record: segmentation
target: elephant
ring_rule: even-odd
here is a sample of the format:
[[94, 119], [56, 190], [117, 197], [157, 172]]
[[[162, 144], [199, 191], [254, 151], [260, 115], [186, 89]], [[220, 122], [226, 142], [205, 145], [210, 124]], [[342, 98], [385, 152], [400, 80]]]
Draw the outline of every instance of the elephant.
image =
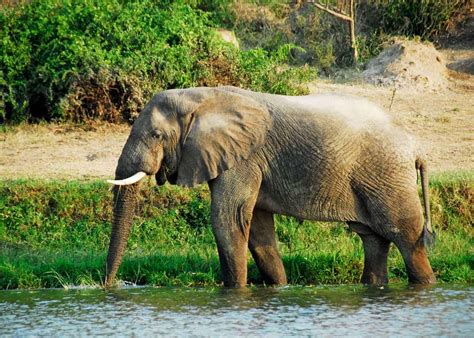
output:
[[[275, 213], [307, 220], [347, 222], [349, 228], [360, 236], [364, 251], [364, 267], [360, 282], [371, 286], [388, 284], [387, 257], [392, 241], [400, 251], [411, 283], [430, 284], [436, 281], [427, 256], [427, 247], [435, 238], [430, 219], [427, 160], [417, 141], [399, 126], [379, 107], [361, 98], [330, 93], [304, 96], [289, 96], [260, 93], [229, 86], [165, 90], [155, 95], [144, 108], [135, 122], [118, 161], [114, 181], [114, 204], [112, 230], [106, 265], [106, 285], [112, 285], [123, 256], [135, 210], [135, 201], [142, 177], [155, 175], [157, 184], [168, 183], [190, 187], [207, 182], [211, 196], [211, 225], [217, 246], [224, 287], [244, 287], [247, 282], [247, 247], [251, 253], [266, 285], [285, 285], [287, 278], [277, 244], [274, 221]], [[418, 171], [420, 175], [424, 202], [423, 208], [418, 193]]]

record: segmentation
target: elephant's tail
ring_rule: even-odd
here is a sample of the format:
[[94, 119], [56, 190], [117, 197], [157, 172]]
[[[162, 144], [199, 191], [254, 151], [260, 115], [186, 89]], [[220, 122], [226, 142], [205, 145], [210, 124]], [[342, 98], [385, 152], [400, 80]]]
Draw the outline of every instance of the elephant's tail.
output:
[[425, 218], [424, 226], [423, 228], [422, 239], [425, 245], [425, 246], [429, 247], [433, 246], [436, 238], [436, 234], [433, 230], [431, 224], [430, 208], [429, 197], [429, 185], [428, 170], [426, 160], [421, 156], [417, 156], [415, 163], [416, 167], [420, 172], [422, 191], [424, 204]]

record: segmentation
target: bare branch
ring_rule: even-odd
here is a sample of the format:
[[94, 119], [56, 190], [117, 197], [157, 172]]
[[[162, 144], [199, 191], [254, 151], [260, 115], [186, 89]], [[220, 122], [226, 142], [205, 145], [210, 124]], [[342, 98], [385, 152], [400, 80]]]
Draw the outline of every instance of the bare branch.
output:
[[350, 22], [354, 20], [349, 16], [335, 11], [327, 7], [326, 7], [319, 3], [314, 2], [313, 4], [319, 9], [326, 12], [343, 20]]

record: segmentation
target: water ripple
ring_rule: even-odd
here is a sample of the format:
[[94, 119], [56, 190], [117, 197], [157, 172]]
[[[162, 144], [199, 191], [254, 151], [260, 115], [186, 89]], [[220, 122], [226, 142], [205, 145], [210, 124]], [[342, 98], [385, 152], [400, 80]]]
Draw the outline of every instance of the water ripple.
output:
[[95, 289], [16, 291], [0, 291], [0, 335], [13, 336], [80, 336], [117, 334], [125, 335], [210, 336], [236, 335], [257, 336], [340, 336], [344, 335], [369, 336], [377, 335], [400, 336], [470, 336], [474, 330], [474, 288], [470, 286], [448, 285], [425, 288], [416, 288], [398, 285], [383, 289], [375, 289], [357, 286], [264, 288], [252, 288], [241, 290], [217, 288], [125, 288], [107, 292]]

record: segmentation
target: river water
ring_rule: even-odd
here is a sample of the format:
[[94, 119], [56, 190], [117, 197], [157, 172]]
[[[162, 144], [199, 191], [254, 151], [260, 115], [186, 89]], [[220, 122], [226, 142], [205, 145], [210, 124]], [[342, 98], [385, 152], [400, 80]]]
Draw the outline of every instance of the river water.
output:
[[105, 292], [99, 289], [90, 289], [11, 291], [0, 291], [0, 336], [81, 336], [114, 334], [144, 336], [155, 335], [178, 336], [227, 336], [231, 335], [264, 336], [379, 336], [474, 336], [474, 287], [467, 285], [441, 285], [425, 288], [417, 288], [404, 285], [391, 285], [382, 289], [356, 286], [302, 287], [230, 289], [218, 288], [170, 288], [128, 287]]

